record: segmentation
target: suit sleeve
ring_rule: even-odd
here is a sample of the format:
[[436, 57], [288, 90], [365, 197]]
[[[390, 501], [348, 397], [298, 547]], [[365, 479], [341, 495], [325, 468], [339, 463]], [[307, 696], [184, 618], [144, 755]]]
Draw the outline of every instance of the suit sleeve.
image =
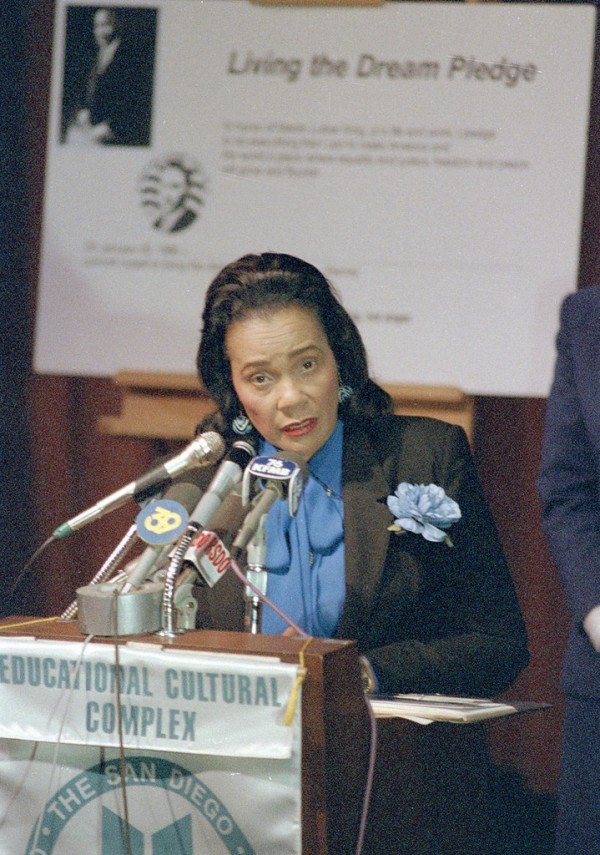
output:
[[459, 695], [488, 696], [506, 689], [528, 662], [526, 631], [512, 581], [493, 518], [483, 495], [465, 434], [459, 427], [439, 425], [421, 448], [408, 449], [406, 455], [427, 460], [423, 447], [429, 447], [431, 480], [441, 486], [460, 506], [463, 518], [449, 530], [454, 546], [425, 541], [422, 537], [408, 534], [396, 536], [389, 549], [375, 621], [374, 644], [364, 652], [374, 667], [381, 692], [434, 692]]
[[572, 617], [579, 624], [589, 610], [600, 603], [600, 508], [598, 475], [595, 452], [586, 429], [582, 403], [574, 364], [573, 347], [578, 341], [573, 315], [574, 303], [570, 296], [563, 303], [559, 333], [557, 339], [557, 355], [554, 378], [548, 402], [540, 470], [537, 485], [542, 504], [542, 524], [565, 591]]

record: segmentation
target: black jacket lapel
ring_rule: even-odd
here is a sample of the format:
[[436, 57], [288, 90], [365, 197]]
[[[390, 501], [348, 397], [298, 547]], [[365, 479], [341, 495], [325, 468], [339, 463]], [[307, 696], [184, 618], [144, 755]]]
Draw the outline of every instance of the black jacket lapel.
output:
[[342, 483], [344, 504], [345, 555], [346, 583], [346, 601], [337, 635], [341, 638], [360, 639], [369, 620], [387, 554], [390, 534], [387, 529], [394, 519], [383, 500], [389, 494], [390, 489], [371, 443], [364, 431], [349, 422], [345, 424]]

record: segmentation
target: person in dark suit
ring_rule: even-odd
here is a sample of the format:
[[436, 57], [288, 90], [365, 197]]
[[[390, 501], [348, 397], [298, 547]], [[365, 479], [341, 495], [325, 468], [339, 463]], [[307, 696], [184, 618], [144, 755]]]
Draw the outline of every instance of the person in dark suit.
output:
[[[230, 443], [242, 434], [253, 440], [260, 454], [295, 453], [307, 462], [309, 473], [296, 515], [291, 519], [284, 502], [277, 500], [269, 512], [266, 525], [268, 582], [267, 595], [308, 635], [355, 639], [365, 660], [365, 688], [382, 692], [425, 692], [485, 696], [505, 690], [529, 661], [525, 627], [493, 518], [484, 498], [464, 431], [459, 427], [432, 419], [392, 415], [389, 395], [369, 377], [365, 349], [357, 328], [326, 279], [313, 265], [287, 254], [246, 255], [219, 272], [207, 292], [197, 364], [201, 381], [219, 407], [199, 428], [218, 430]], [[242, 585], [229, 573], [213, 589], [203, 590], [199, 605], [199, 625], [220, 629], [242, 629], [243, 619]], [[264, 607], [262, 632], [292, 632], [271, 609]]]
[[542, 503], [542, 523], [566, 596], [572, 619], [561, 680], [565, 701], [556, 844], [556, 855], [596, 855], [600, 850], [600, 286], [594, 286], [568, 296], [562, 304], [554, 379], [548, 401], [538, 488]]
[[[80, 88], [73, 117], [69, 118], [65, 139], [69, 143], [84, 145], [145, 146], [150, 143], [153, 70], [153, 43], [147, 32], [135, 33], [123, 25], [123, 12], [109, 7], [93, 9], [93, 31], [96, 53], [92, 64], [86, 71], [82, 86], [70, 81], [71, 88]], [[144, 22], [150, 34], [153, 10], [132, 10], [129, 21], [130, 25], [136, 21], [135, 13], [141, 14], [140, 23]]]

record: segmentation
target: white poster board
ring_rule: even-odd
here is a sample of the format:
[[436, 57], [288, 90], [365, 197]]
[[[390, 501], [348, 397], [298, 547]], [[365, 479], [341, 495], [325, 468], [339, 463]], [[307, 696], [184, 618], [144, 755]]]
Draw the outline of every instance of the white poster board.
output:
[[[247, 252], [280, 251], [295, 254], [319, 266], [333, 282], [364, 336], [374, 377], [385, 382], [456, 385], [473, 394], [545, 396], [551, 379], [560, 300], [576, 288], [595, 19], [593, 5], [393, 3], [378, 7], [260, 7], [244, 0], [131, 0], [114, 6], [121, 13], [122, 41], [137, 28], [137, 46], [127, 78], [136, 95], [133, 122], [117, 116], [112, 141], [88, 143], [76, 87], [90, 87], [89, 64], [96, 56], [91, 34], [95, 5], [57, 0], [35, 360], [39, 372], [110, 376], [120, 370], [193, 372], [205, 288], [220, 267]], [[168, 211], [174, 197], [183, 204]]]

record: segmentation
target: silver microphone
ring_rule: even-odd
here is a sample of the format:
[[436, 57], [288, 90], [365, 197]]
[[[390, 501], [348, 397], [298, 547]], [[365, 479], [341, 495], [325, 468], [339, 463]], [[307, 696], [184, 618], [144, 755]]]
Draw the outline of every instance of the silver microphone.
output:
[[223, 438], [217, 432], [206, 432], [198, 436], [181, 452], [161, 465], [155, 467], [135, 481], [131, 482], [119, 490], [104, 498], [94, 505], [57, 527], [52, 535], [56, 539], [64, 539], [72, 533], [122, 505], [131, 498], [140, 503], [156, 494], [173, 481], [176, 476], [193, 467], [211, 465], [222, 457], [226, 447]]

